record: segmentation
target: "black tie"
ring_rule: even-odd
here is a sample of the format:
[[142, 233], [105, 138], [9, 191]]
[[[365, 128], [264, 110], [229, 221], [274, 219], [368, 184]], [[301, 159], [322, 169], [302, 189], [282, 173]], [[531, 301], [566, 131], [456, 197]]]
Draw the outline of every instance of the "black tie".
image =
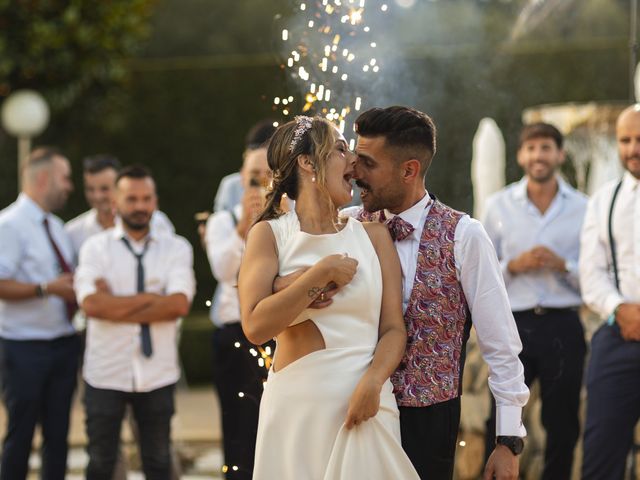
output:
[[[149, 239], [145, 242], [143, 250], [140, 254], [135, 253], [130, 243], [126, 237], [122, 237], [123, 242], [127, 248], [136, 258], [138, 262], [137, 267], [137, 292], [141, 293], [145, 291], [145, 275], [143, 262], [143, 258], [149, 246]], [[151, 356], [153, 352], [149, 324], [141, 324], [141, 345], [144, 356], [149, 357]]]

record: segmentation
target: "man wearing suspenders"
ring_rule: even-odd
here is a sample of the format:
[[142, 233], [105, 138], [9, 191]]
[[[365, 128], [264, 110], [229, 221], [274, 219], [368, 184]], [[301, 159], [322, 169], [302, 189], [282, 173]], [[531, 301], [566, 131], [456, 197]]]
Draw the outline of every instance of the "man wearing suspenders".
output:
[[587, 373], [587, 415], [584, 439], [584, 458], [581, 479], [586, 480], [602, 479], [611, 480], [623, 478], [626, 458], [632, 444], [634, 430], [640, 414], [640, 105], [636, 104], [625, 109], [617, 119], [616, 134], [619, 156], [625, 171], [623, 177], [606, 185], [593, 195], [589, 203], [581, 236], [580, 281], [584, 302], [606, 320], [592, 338], [591, 357]]

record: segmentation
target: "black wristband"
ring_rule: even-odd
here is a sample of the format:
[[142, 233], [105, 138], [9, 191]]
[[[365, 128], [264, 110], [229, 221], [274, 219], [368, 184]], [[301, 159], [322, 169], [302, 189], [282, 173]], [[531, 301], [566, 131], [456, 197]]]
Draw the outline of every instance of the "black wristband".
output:
[[36, 285], [35, 293], [38, 298], [42, 298], [46, 297], [48, 293], [47, 289], [47, 285], [46, 283], [43, 283]]

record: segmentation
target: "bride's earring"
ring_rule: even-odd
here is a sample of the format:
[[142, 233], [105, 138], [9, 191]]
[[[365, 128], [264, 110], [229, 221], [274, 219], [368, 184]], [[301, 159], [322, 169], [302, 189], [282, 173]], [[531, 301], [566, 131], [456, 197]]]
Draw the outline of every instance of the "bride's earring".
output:
[[316, 178], [314, 174], [311, 179], [312, 183], [315, 183], [316, 182]]

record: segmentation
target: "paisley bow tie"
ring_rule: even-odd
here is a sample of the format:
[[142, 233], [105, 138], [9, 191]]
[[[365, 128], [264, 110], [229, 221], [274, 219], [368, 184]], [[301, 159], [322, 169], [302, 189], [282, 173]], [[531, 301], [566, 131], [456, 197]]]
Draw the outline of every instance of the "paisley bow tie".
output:
[[390, 220], [385, 223], [394, 241], [401, 241], [408, 237], [415, 229], [410, 223], [404, 220], [397, 215]]

